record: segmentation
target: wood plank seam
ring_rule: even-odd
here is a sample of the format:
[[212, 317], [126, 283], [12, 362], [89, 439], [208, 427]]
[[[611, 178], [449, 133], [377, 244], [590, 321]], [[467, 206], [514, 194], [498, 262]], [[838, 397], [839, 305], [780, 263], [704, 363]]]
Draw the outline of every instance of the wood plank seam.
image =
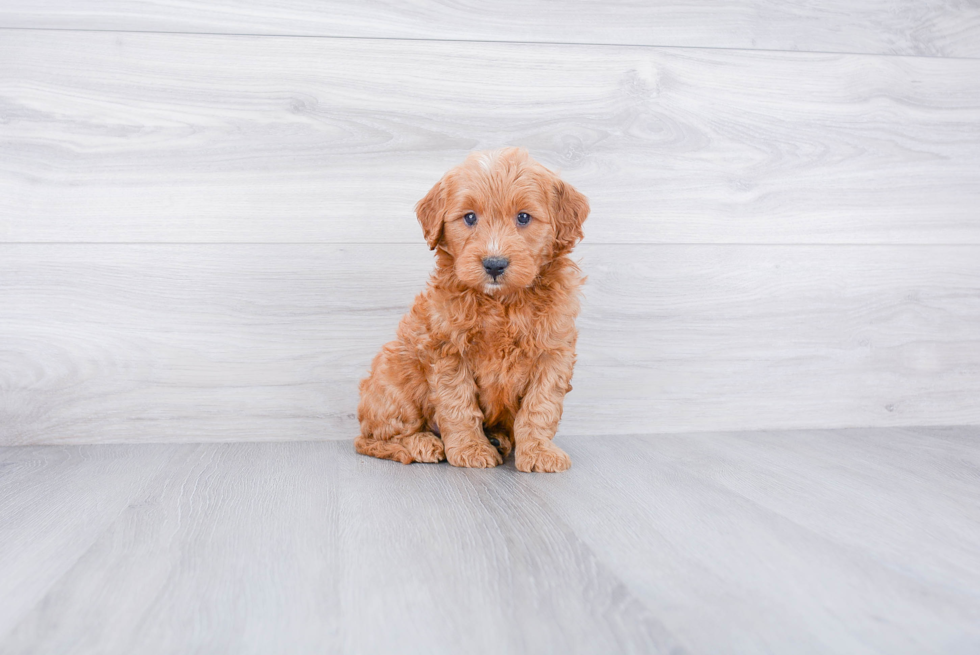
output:
[[815, 49], [797, 50], [767, 48], [719, 47], [699, 45], [641, 44], [622, 42], [530, 40], [425, 38], [421, 37], [356, 36], [337, 34], [300, 34], [248, 32], [220, 32], [171, 30], [107, 29], [0, 26], [0, 31], [20, 31], [136, 34], [205, 36], [216, 37], [261, 37], [274, 38], [408, 42], [494, 44], [513, 45], [578, 46], [604, 48], [644, 48], [657, 49], [756, 53], [834, 55], [915, 59], [965, 60], [970, 61], [980, 60], [980, 56], [879, 53], [839, 50], [819, 50]]

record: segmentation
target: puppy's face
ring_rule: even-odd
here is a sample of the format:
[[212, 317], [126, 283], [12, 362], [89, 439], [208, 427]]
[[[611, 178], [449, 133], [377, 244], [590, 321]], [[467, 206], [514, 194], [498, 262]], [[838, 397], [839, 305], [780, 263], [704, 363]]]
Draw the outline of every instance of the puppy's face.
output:
[[463, 284], [490, 294], [505, 293], [532, 285], [542, 267], [553, 258], [570, 250], [582, 235], [581, 226], [589, 211], [587, 199], [531, 158], [523, 149], [509, 148], [501, 150], [473, 153], [463, 164], [447, 173], [417, 206], [416, 211], [430, 248], [440, 248], [452, 258], [455, 275]]

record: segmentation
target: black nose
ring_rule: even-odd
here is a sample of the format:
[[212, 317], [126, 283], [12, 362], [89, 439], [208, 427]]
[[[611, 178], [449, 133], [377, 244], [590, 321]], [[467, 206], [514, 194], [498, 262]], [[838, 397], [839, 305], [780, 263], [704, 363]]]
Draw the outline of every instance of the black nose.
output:
[[487, 274], [494, 278], [496, 278], [502, 274], [509, 264], [509, 260], [501, 257], [489, 257], [484, 259], [482, 263]]

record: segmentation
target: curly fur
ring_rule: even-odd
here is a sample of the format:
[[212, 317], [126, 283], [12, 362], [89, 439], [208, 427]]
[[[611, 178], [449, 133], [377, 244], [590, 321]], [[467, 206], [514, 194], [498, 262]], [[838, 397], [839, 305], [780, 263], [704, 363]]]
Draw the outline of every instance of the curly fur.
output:
[[[464, 163], [448, 172], [415, 207], [429, 248], [436, 251], [436, 266], [428, 284], [398, 326], [396, 339], [383, 347], [361, 385], [358, 411], [361, 433], [354, 443], [359, 453], [406, 463], [447, 461], [456, 466], [484, 468], [500, 465], [512, 449], [520, 471], [561, 471], [571, 467], [569, 456], [552, 443], [573, 372], [577, 332], [574, 321], [579, 309], [578, 293], [584, 277], [568, 255], [582, 235], [582, 224], [590, 211], [586, 198], [517, 148], [473, 153]], [[510, 264], [495, 281], [483, 267], [486, 257], [505, 257]], [[520, 225], [516, 217], [523, 211], [532, 217], [527, 225]], [[475, 225], [467, 225], [464, 216], [471, 211], [478, 217]]]

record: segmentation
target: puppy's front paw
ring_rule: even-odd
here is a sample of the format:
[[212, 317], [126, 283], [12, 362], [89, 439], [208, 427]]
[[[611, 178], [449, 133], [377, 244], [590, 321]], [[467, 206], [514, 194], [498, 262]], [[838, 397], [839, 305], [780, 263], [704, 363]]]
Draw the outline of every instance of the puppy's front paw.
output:
[[549, 441], [540, 440], [527, 444], [518, 444], [515, 459], [516, 469], [525, 472], [558, 472], [568, 470], [571, 466], [571, 459], [565, 452]]
[[491, 445], [487, 439], [481, 437], [480, 439], [469, 439], [460, 444], [447, 445], [445, 453], [447, 459], [451, 465], [459, 467], [476, 468], [491, 468], [502, 464], [503, 460], [500, 453]]

